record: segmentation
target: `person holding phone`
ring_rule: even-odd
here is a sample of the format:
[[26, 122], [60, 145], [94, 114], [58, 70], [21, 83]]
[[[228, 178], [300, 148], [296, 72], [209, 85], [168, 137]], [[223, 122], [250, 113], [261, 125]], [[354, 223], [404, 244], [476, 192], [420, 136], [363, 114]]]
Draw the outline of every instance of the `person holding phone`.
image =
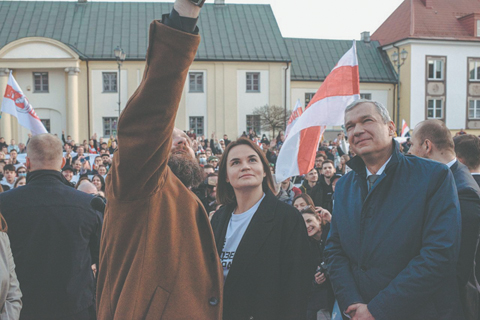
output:
[[[200, 42], [196, 24], [203, 0], [176, 0], [170, 13], [151, 23], [145, 70], [141, 83], [124, 108], [118, 122], [118, 147], [113, 157], [106, 182], [107, 205], [105, 211], [100, 253], [100, 263], [98, 272], [97, 319], [204, 319], [219, 320], [222, 316], [222, 271], [207, 213], [200, 201], [190, 189], [196, 185], [184, 169], [183, 176], [192, 180], [184, 184], [172, 168], [171, 163], [186, 165], [190, 169], [200, 168], [191, 145], [191, 140], [183, 131], [174, 127], [177, 112], [187, 76]], [[109, 155], [102, 154], [102, 158], [109, 162]]]

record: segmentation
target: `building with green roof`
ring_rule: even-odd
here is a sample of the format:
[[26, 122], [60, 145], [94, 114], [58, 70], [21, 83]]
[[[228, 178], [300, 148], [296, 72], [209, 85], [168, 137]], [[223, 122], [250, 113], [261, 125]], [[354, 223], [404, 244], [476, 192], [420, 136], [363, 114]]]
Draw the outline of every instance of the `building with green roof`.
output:
[[[10, 69], [49, 132], [60, 134], [63, 129], [77, 142], [88, 138], [94, 133], [106, 137], [115, 133], [118, 114], [140, 83], [143, 74], [150, 22], [171, 11], [173, 3], [145, 2], [93, 2], [81, 0], [69, 2], [39, 1], [0, 1], [0, 91], [5, 87]], [[215, 131], [219, 136], [227, 133], [232, 139], [251, 128], [260, 131], [258, 116], [253, 115], [254, 108], [266, 105], [282, 106], [289, 110], [298, 98], [306, 99], [306, 94], [315, 92], [323, 80], [350, 45], [351, 41], [292, 39], [283, 38], [270, 5], [227, 4], [217, 0], [212, 4], [205, 4], [198, 22], [202, 40], [185, 85], [176, 121], [178, 127], [186, 130], [192, 128], [199, 134], [207, 136]], [[376, 98], [377, 90], [387, 97], [385, 101], [391, 108], [395, 76], [376, 43], [359, 43], [359, 55], [362, 90], [372, 90], [372, 98]], [[4, 114], [1, 120], [0, 135], [22, 141], [27, 139], [27, 130], [18, 126], [16, 119]], [[120, 75], [114, 52], [118, 45], [127, 54]]]

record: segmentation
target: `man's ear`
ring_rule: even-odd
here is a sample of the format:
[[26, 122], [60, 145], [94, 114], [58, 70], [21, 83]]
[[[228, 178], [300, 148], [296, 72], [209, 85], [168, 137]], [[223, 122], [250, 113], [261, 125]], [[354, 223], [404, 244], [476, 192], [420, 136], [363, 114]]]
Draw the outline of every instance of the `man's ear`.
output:
[[65, 166], [66, 162], [66, 161], [65, 157], [62, 157], [62, 164], [60, 170]]
[[31, 167], [31, 162], [29, 158], [30, 157], [26, 157], [26, 165], [27, 171], [30, 171]]
[[391, 120], [388, 124], [389, 130], [389, 136], [391, 136], [391, 137], [395, 136], [396, 128], [395, 123], [392, 121]]
[[432, 154], [433, 150], [433, 143], [428, 139], [426, 139], [423, 144], [423, 145], [425, 149], [425, 154], [430, 155]]

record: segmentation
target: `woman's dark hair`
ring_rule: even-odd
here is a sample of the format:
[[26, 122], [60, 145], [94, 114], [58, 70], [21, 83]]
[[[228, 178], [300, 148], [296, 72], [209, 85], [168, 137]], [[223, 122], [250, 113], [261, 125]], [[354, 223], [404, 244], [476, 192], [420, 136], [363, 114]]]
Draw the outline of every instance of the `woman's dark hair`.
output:
[[269, 190], [275, 193], [275, 189], [271, 172], [269, 167], [269, 163], [263, 151], [253, 141], [242, 137], [237, 140], [230, 143], [227, 147], [222, 157], [219, 165], [218, 176], [217, 193], [216, 191], [217, 202], [223, 205], [236, 204], [236, 198], [233, 187], [227, 181], [227, 161], [229, 153], [234, 147], [241, 145], [245, 145], [253, 149], [260, 159], [263, 166], [263, 170], [266, 175], [263, 179], [262, 186], [263, 192], [267, 193]]
[[281, 138], [281, 136], [283, 132], [281, 129], [278, 133], [277, 137], [276, 138], [276, 142], [279, 142]]
[[312, 199], [308, 194], [302, 193], [295, 197], [292, 202], [292, 206], [294, 206], [294, 203], [300, 198], [302, 198], [311, 208], [315, 208], [315, 205]]
[[105, 191], [105, 182], [104, 178], [100, 175], [99, 174], [95, 174], [92, 178], [92, 183], [93, 181], [93, 180], [96, 176], [97, 177], [99, 178], [101, 183], [101, 187], [100, 191], [106, 192]]
[[315, 213], [314, 208], [309, 205], [308, 206], [301, 210], [300, 213], [303, 214], [308, 214], [306, 213], [314, 215], [318, 218], [319, 218], [317, 214]]
[[14, 184], [14, 188], [17, 188], [19, 182], [23, 180], [26, 180], [26, 177], [22, 177], [24, 176], [17, 178], [17, 179]]
[[82, 177], [81, 175], [75, 186], [75, 189], [79, 189], [78, 188], [82, 182], [83, 181], [85, 180], [90, 182], [90, 181], [87, 175], [83, 175]]

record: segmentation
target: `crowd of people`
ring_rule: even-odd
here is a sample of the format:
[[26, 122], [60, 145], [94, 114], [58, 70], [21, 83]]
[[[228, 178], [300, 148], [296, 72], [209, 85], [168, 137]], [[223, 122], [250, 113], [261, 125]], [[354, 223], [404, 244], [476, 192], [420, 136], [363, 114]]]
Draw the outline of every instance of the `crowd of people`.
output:
[[235, 139], [197, 136], [193, 129], [185, 132], [174, 127], [176, 113], [188, 70], [194, 59], [200, 40], [196, 23], [203, 1], [176, 0], [172, 12], [151, 23], [146, 70], [141, 84], [124, 109], [118, 124], [118, 137], [98, 138], [96, 134], [79, 145], [70, 136], [34, 135], [25, 144], [7, 143], [0, 137], [0, 171], [2, 175], [0, 197], [0, 319], [53, 319], [57, 320], [130, 319], [353, 319], [470, 320], [479, 319], [480, 253], [478, 249], [480, 225], [480, 137], [464, 134], [453, 137], [443, 121], [427, 120], [416, 125], [412, 137], [402, 144], [395, 140], [395, 127], [384, 105], [360, 98], [345, 108], [345, 129], [332, 141], [321, 141], [310, 172], [278, 182], [275, 178], [276, 162], [286, 136], [281, 132], [274, 137], [258, 136], [252, 129]]

